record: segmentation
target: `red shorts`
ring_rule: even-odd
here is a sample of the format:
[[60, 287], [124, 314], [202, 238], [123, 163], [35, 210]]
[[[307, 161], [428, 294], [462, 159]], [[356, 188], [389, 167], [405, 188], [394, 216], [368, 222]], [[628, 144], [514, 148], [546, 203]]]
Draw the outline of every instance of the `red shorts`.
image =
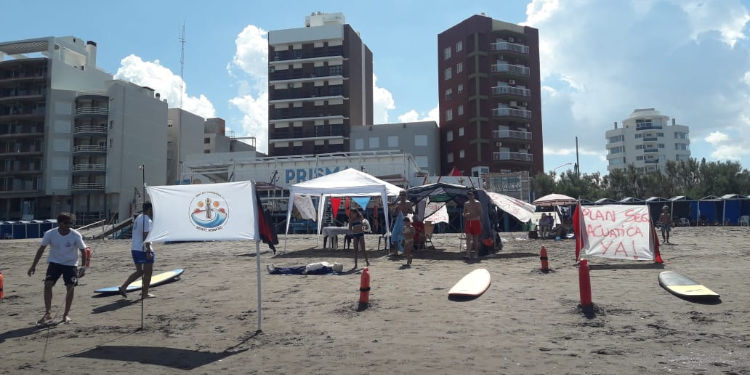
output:
[[466, 222], [465, 229], [465, 233], [467, 234], [476, 235], [480, 235], [481, 233], [481, 221], [479, 220], [470, 220]]

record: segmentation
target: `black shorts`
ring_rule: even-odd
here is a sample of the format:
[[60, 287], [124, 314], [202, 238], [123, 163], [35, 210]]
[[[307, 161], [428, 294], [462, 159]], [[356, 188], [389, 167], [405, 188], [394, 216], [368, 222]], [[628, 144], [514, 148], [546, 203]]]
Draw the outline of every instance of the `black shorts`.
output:
[[78, 271], [76, 266], [63, 265], [56, 263], [49, 263], [45, 278], [45, 282], [50, 281], [54, 285], [62, 274], [64, 282], [66, 286], [76, 286], [78, 281]]

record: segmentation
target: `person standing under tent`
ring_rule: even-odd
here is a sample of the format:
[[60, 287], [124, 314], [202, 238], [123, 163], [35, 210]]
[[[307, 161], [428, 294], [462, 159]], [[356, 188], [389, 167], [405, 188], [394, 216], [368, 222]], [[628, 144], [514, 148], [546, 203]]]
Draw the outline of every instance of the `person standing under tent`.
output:
[[467, 245], [467, 257], [471, 259], [477, 256], [479, 241], [479, 237], [481, 234], [481, 221], [482, 209], [479, 201], [475, 197], [474, 189], [467, 192], [467, 200], [464, 204], [462, 213], [465, 223], [465, 229]]
[[354, 243], [354, 268], [357, 269], [358, 259], [358, 254], [360, 248], [363, 253], [367, 266], [370, 266], [366, 251], [364, 237], [363, 221], [364, 219], [363, 215], [359, 209], [351, 209], [351, 215], [349, 225], [349, 229], [351, 233], [352, 239]]
[[80, 250], [80, 258], [85, 262], [87, 248], [80, 233], [75, 230], [71, 229], [72, 217], [67, 214], [60, 214], [57, 218], [58, 227], [45, 232], [33, 262], [27, 273], [29, 277], [35, 273], [36, 267], [46, 247], [50, 245], [50, 252], [48, 256], [48, 266], [44, 281], [44, 293], [45, 315], [36, 323], [41, 324], [51, 323], [53, 318], [51, 314], [52, 289], [61, 275], [67, 288], [64, 312], [61, 323], [68, 323], [72, 320], [69, 315], [74, 295], [74, 289], [78, 282], [78, 278], [84, 277], [86, 267], [77, 268], [79, 257], [76, 250]]
[[669, 207], [666, 205], [664, 205], [661, 213], [659, 218], [659, 222], [661, 229], [662, 238], [665, 243], [668, 244], [670, 243], [669, 240], [672, 223], [672, 217], [669, 211]]
[[119, 288], [119, 292], [123, 297], [127, 297], [127, 286], [139, 278], [143, 276], [142, 285], [141, 298], [151, 298], [156, 297], [148, 292], [151, 278], [153, 271], [153, 266], [155, 259], [155, 254], [150, 242], [146, 242], [145, 240], [152, 227], [153, 208], [150, 202], [143, 203], [143, 211], [134, 221], [132, 232], [131, 254], [135, 265], [136, 271], [131, 274]]
[[402, 237], [400, 232], [403, 227], [398, 221], [399, 214], [402, 214], [402, 218], [406, 218], [409, 214], [413, 214], [413, 203], [407, 199], [406, 191], [401, 190], [397, 199], [391, 206], [391, 217], [394, 223], [391, 228], [392, 236], [391, 238], [396, 246], [392, 246], [391, 255], [398, 256], [398, 249], [403, 247], [399, 241]]

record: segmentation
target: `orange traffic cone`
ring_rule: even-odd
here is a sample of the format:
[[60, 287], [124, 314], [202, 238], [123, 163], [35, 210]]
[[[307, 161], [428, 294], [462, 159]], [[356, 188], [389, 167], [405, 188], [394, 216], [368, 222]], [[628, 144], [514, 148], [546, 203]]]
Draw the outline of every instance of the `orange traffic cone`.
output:
[[0, 299], [2, 299], [4, 295], [3, 288], [3, 276], [1, 270], [0, 273]]
[[580, 294], [581, 306], [584, 310], [588, 310], [592, 309], [592, 301], [590, 279], [589, 271], [589, 267], [586, 259], [580, 260], [579, 269], [579, 282]]
[[546, 272], [545, 273], [549, 271], [548, 262], [548, 257], [546, 249], [543, 245], [540, 252], [541, 268], [542, 272]]
[[360, 311], [366, 309], [369, 304], [370, 280], [370, 276], [368, 267], [365, 267], [362, 272], [361, 276], [360, 295], [358, 310]]
[[85, 267], [90, 267], [90, 263], [92, 252], [90, 247], [87, 247], [85, 250]]

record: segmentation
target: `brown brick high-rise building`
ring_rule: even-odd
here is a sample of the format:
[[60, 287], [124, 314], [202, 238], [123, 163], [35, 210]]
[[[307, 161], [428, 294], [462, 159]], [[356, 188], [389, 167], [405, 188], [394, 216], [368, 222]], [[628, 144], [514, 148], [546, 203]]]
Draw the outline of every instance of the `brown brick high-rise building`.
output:
[[349, 131], [351, 126], [373, 124], [373, 86], [372, 53], [340, 13], [329, 14], [317, 12], [306, 18], [306, 25], [302, 28], [269, 31], [269, 110], [268, 115], [269, 155], [274, 156], [344, 152], [349, 150]]
[[539, 41], [537, 29], [508, 23], [480, 15], [474, 15], [438, 35], [438, 54], [439, 96], [442, 166], [444, 175], [454, 167], [466, 174], [476, 175], [487, 172], [507, 172], [528, 171], [532, 176], [543, 171], [543, 153], [540, 82]]

